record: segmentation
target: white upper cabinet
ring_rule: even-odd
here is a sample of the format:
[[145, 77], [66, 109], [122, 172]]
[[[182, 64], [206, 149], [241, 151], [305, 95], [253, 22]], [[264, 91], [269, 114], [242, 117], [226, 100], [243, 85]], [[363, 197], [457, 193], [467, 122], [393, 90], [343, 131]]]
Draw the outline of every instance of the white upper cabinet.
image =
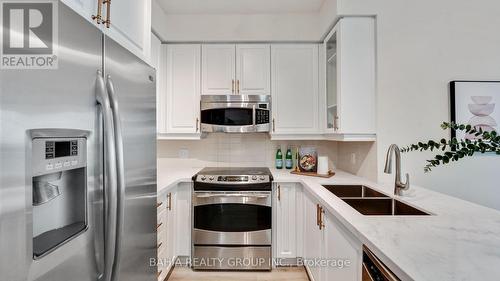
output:
[[[103, 32], [140, 58], [150, 63], [151, 39], [151, 0], [119, 0], [111, 1], [102, 4], [103, 1], [95, 0], [61, 0], [63, 2], [83, 17], [101, 28]], [[109, 24], [105, 23], [109, 19]]]
[[202, 94], [207, 95], [226, 95], [235, 93], [236, 82], [235, 79], [235, 44], [210, 44], [208, 45], [203, 45], [202, 50]]
[[171, 45], [163, 45], [165, 52], [165, 70], [162, 74], [165, 79], [165, 97], [163, 106], [165, 106], [165, 134], [195, 134], [199, 133], [200, 96], [200, 75], [201, 45], [197, 44], [173, 44]]
[[104, 12], [107, 16], [109, 12], [110, 20], [109, 27], [104, 24], [105, 28], [104, 30], [107, 35], [145, 61], [149, 61], [150, 55], [151, 15], [151, 0], [116, 0], [111, 2], [110, 6], [110, 11], [107, 11], [107, 5], [104, 5]]
[[98, 4], [98, 0], [61, 0], [61, 2], [65, 4], [90, 22], [94, 22], [95, 24], [95, 20], [93, 20], [93, 16], [97, 16], [98, 12], [97, 10]]
[[261, 95], [270, 95], [270, 45], [254, 44], [250, 44], [246, 45], [236, 45], [236, 93], [250, 95], [250, 94]]
[[262, 44], [208, 44], [202, 46], [202, 95], [208, 95], [249, 94], [270, 94], [270, 45]]
[[318, 44], [272, 44], [271, 49], [272, 112], [273, 117], [272, 132], [272, 138], [279, 138], [280, 134], [300, 136], [301, 135], [317, 135], [321, 136], [321, 131], [319, 127], [319, 116], [318, 112], [319, 92], [318, 88], [319, 84], [318, 69]]
[[325, 68], [326, 77], [325, 82], [326, 93], [323, 97], [323, 106], [325, 122], [325, 131], [327, 138], [341, 140], [375, 140], [376, 128], [375, 117], [375, 73], [376, 69], [375, 46], [375, 19], [370, 17], [348, 17], [340, 20], [324, 41], [324, 48], [325, 60], [322, 64]]

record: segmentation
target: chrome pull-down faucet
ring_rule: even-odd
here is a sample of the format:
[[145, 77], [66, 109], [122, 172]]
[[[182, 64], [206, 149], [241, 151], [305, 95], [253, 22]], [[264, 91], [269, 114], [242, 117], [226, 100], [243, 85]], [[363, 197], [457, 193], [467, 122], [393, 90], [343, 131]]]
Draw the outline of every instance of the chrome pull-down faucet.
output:
[[384, 172], [388, 174], [392, 173], [392, 162], [393, 154], [395, 154], [396, 169], [395, 176], [395, 180], [394, 195], [402, 196], [402, 190], [408, 190], [410, 186], [409, 173], [406, 174], [406, 181], [404, 184], [401, 179], [401, 160], [400, 149], [396, 144], [392, 144], [389, 148], [387, 152], [385, 165]]

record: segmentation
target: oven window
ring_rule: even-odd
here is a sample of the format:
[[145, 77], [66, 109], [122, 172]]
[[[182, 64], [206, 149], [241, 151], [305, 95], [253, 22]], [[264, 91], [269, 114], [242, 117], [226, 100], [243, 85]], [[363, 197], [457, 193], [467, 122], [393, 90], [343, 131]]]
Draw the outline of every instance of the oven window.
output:
[[272, 216], [271, 211], [271, 207], [267, 206], [244, 204], [212, 204], [210, 205], [203, 205], [194, 207], [194, 227], [198, 229], [213, 231], [232, 232], [245, 232], [271, 229], [271, 220]]
[[201, 111], [201, 122], [205, 124], [217, 125], [226, 126], [236, 126], [253, 125], [252, 109], [246, 108], [221, 108], [219, 109], [207, 109]]

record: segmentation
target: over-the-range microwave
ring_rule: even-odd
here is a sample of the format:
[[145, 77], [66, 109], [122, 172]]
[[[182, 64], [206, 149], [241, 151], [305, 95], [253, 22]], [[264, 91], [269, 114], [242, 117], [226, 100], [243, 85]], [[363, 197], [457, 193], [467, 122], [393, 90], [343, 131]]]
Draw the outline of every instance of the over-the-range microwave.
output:
[[271, 128], [270, 119], [271, 97], [268, 95], [202, 95], [200, 107], [201, 111], [201, 132], [210, 133], [218, 132], [233, 133], [269, 132]]

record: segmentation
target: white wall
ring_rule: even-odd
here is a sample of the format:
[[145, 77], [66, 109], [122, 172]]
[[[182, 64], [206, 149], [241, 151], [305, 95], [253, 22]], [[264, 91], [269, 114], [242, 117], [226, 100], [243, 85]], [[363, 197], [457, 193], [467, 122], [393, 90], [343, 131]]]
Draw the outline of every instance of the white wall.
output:
[[[378, 104], [378, 139], [376, 151], [368, 152], [377, 154], [379, 180], [386, 182], [393, 182], [393, 175], [387, 176], [382, 172], [386, 150], [391, 143], [403, 145], [424, 139], [447, 137], [448, 133], [441, 130], [439, 125], [442, 121], [449, 120], [449, 96], [448, 81], [456, 79], [500, 80], [500, 0], [444, 0], [436, 1], [428, 0], [412, 1], [390, 0], [339, 0], [339, 13], [345, 15], [377, 14]], [[424, 161], [432, 155], [420, 153], [403, 155], [404, 169], [409, 172], [413, 183], [488, 206], [500, 209], [500, 157], [492, 155], [475, 157], [464, 162], [437, 169], [427, 175], [423, 173]], [[338, 147], [345, 154], [349, 153]]]
[[164, 19], [163, 24], [162, 36], [165, 41], [172, 42], [211, 41], [209, 42], [240, 41], [317, 41], [320, 37], [320, 33], [317, 28], [318, 20], [316, 13], [310, 14], [226, 14], [222, 15], [212, 14], [195, 15], [189, 14], [182, 15], [172, 14], [167, 14]]
[[154, 0], [152, 2], [152, 13], [151, 18], [152, 16], [151, 22], [152, 20], [151, 26], [152, 30], [158, 37], [162, 42], [166, 39], [164, 38], [167, 33], [165, 22], [166, 17], [166, 13], [165, 12], [159, 4]]
[[283, 14], [285, 13], [272, 14], [168, 14], [153, 0], [153, 29], [164, 42], [198, 42], [202, 41], [215, 42], [240, 41], [244, 42], [269, 41], [298, 41], [317, 42], [326, 34], [334, 21], [337, 11], [337, 0], [325, 0], [318, 12]]

